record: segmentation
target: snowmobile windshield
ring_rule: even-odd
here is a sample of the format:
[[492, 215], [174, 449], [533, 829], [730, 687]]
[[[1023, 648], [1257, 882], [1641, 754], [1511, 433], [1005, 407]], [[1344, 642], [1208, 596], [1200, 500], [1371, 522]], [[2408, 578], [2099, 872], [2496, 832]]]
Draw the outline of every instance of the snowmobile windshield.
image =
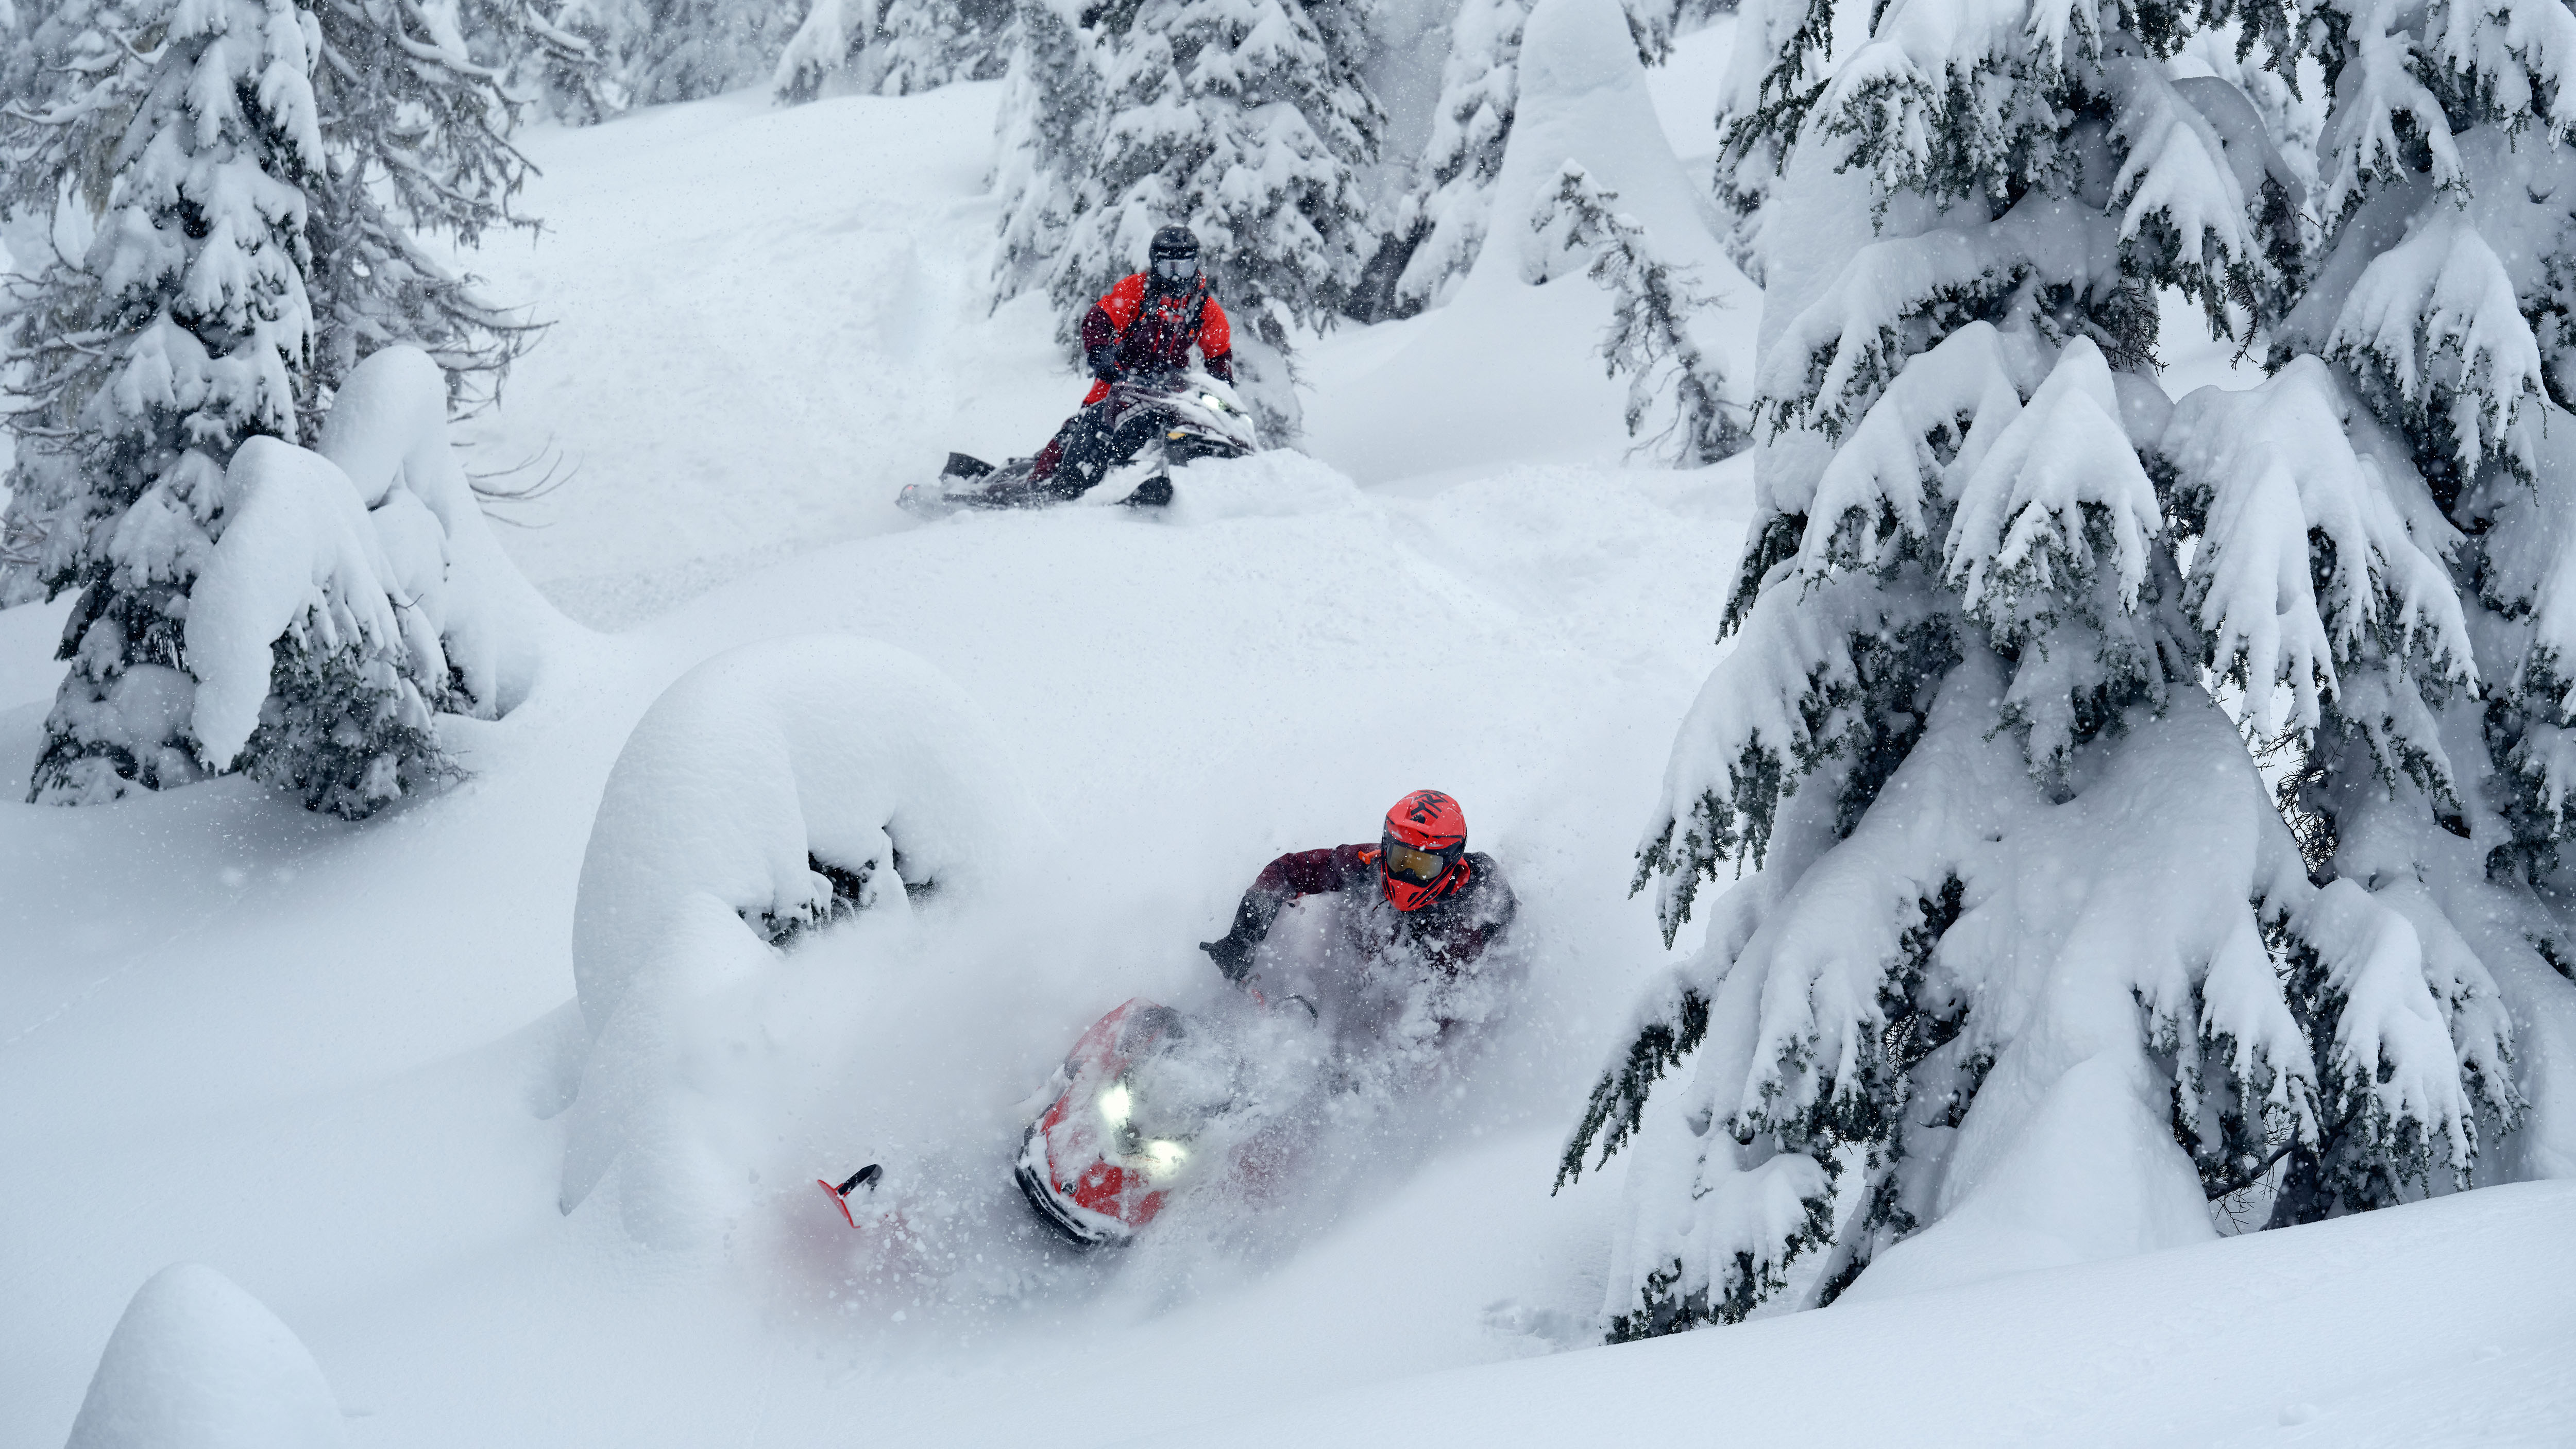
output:
[[1424, 850], [1406, 844], [1390, 835], [1382, 839], [1382, 868], [1389, 874], [1420, 885], [1432, 885], [1452, 868], [1464, 851], [1464, 844], [1441, 850]]

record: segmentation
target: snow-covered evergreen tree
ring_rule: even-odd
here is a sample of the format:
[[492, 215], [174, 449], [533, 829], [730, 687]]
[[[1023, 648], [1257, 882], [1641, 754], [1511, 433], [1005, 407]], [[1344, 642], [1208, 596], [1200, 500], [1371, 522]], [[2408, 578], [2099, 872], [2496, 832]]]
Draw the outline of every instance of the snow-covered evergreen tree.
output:
[[614, 108], [695, 100], [771, 78], [806, 9], [800, 0], [573, 0], [550, 23], [579, 40], [598, 58], [600, 72], [595, 78], [573, 73], [571, 89], [557, 93], [554, 109], [572, 120], [590, 119], [582, 113], [591, 107]]
[[1618, 194], [1602, 190], [1578, 163], [1566, 165], [1551, 200], [1533, 218], [1533, 228], [1550, 235], [1550, 252], [1590, 252], [1587, 275], [1614, 298], [1613, 318], [1599, 349], [1609, 375], [1630, 378], [1623, 420], [1632, 438], [1640, 432], [1669, 389], [1674, 413], [1657, 436], [1672, 444], [1671, 461], [1695, 467], [1728, 458], [1745, 446], [1745, 431], [1724, 399], [1724, 374], [1692, 334], [1691, 319], [1713, 307], [1687, 268], [1677, 268], [1657, 254], [1643, 224], [1611, 209]]
[[796, 32], [790, 37], [772, 80], [772, 94], [783, 103], [798, 104], [815, 99], [839, 78], [849, 73], [868, 45], [877, 23], [873, 0], [812, 0]]
[[[1656, 888], [1668, 940], [1722, 865], [1757, 872], [1721, 898], [1703, 951], [1650, 994], [1565, 1154], [1570, 1179], [1589, 1150], [1630, 1149], [1629, 1208], [1607, 1306], [1619, 1338], [1951, 1277], [2190, 1241], [2212, 1232], [2204, 1203], [2302, 1152], [2381, 1197], [2460, 1184], [2519, 1105], [2495, 983], [2375, 880], [2316, 883], [2207, 679], [2229, 680], [2248, 719], [2322, 725], [2329, 705], [2369, 721], [2351, 737], [2368, 774], [2432, 789], [2435, 710], [2479, 677], [2437, 498], [2322, 364], [2286, 367], [2260, 398], [2203, 392], [2175, 411], [2155, 384], [2158, 287], [2180, 288], [2221, 331], [2272, 323], [2305, 286], [2295, 178], [2232, 83], [2173, 80], [2162, 64], [2199, 18], [2179, 5], [1959, 8], [1939, 0], [1896, 0], [1827, 76], [1830, 4], [1745, 16], [1729, 156], [1771, 164], [1756, 257], [1772, 283], [1757, 392], [1759, 512], [1727, 617], [1736, 641], [1682, 728], [1636, 881]], [[1692, 1077], [1669, 1103], [1654, 1083], [1688, 1059]], [[2279, 14], [2260, 41], [2285, 54], [2295, 40]]]
[[1009, 31], [1014, 7], [1006, 0], [888, 0], [881, 12], [873, 0], [813, 0], [780, 60], [772, 85], [777, 98], [792, 104], [814, 99], [835, 82], [890, 95], [915, 94], [957, 81], [1000, 78], [1005, 72], [1011, 53]]
[[539, 113], [571, 125], [595, 125], [632, 105], [632, 91], [614, 63], [619, 53], [609, 21], [626, 12], [615, 0], [555, 0], [545, 8], [530, 0], [534, 44], [507, 28], [467, 32], [476, 53], [505, 68], [511, 91], [528, 97]]

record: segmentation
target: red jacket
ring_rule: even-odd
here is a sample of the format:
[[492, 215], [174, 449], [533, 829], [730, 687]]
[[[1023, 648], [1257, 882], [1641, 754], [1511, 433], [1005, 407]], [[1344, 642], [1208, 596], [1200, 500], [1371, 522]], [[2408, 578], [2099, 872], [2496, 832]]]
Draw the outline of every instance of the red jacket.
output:
[[[1148, 306], [1146, 273], [1136, 273], [1119, 282], [1086, 313], [1081, 329], [1082, 350], [1097, 372], [1104, 360], [1124, 371], [1167, 371], [1187, 367], [1189, 348], [1195, 343], [1208, 373], [1231, 383], [1229, 321], [1202, 276], [1191, 293], [1156, 296]], [[1083, 401], [1086, 408], [1107, 397], [1109, 382], [1097, 379]]]

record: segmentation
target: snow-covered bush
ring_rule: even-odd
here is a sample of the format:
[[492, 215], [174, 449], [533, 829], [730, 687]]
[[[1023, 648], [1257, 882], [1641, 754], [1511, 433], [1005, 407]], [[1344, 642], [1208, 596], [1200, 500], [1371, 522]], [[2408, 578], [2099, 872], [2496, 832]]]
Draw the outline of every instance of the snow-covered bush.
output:
[[[1745, 16], [1753, 82], [1735, 89], [1730, 156], [1773, 166], [1754, 258], [1771, 280], [1756, 397], [1758, 514], [1727, 617], [1736, 641], [1683, 726], [1638, 864], [1671, 938], [1722, 865], [1756, 872], [1719, 901], [1704, 950], [1650, 994], [1567, 1149], [1561, 1181], [1581, 1172], [1586, 1149], [1630, 1149], [1629, 1213], [1608, 1298], [1613, 1336], [1638, 1336], [1754, 1312], [2189, 1241], [2213, 1231], [2204, 1201], [2306, 1160], [2359, 1206], [2462, 1184], [2520, 1105], [2494, 981], [2381, 874], [2316, 883], [2207, 679], [2229, 681], [2248, 720], [2318, 726], [2329, 701], [2369, 711], [2352, 738], [2377, 799], [2437, 779], [2431, 722], [2478, 678], [2438, 500], [2323, 369], [2290, 367], [2260, 396], [2202, 394], [2175, 411], [2155, 385], [2158, 288], [2182, 290], [2221, 332], [2276, 323], [2308, 278], [2294, 222], [2301, 187], [2230, 82], [2172, 79], [2160, 64], [2194, 22], [2179, 10], [1959, 10], [1938, 0], [1896, 0], [1826, 74], [1830, 6]], [[2286, 451], [2259, 415], [2278, 403], [2320, 430]], [[1647, 1108], [1657, 1080], [1689, 1059], [1688, 1084]], [[2279, 1194], [2288, 1212], [2307, 1202], [2297, 1168]]]
[[1003, 751], [978, 711], [942, 674], [898, 648], [846, 637], [808, 637], [743, 646], [702, 664], [668, 688], [639, 722], [608, 778], [583, 864], [574, 925], [574, 979], [590, 1040], [567, 1141], [560, 1203], [569, 1213], [616, 1167], [622, 1220], [640, 1241], [672, 1244], [695, 1239], [740, 1191], [724, 1086], [742, 1015], [712, 1009], [727, 992], [754, 991], [782, 942], [851, 911], [906, 910], [917, 895], [973, 900], [1007, 870], [1027, 826]]
[[195, 686], [189, 724], [202, 762], [213, 770], [235, 769], [299, 793], [309, 807], [355, 819], [458, 773], [435, 733], [438, 711], [494, 717], [523, 697], [533, 678], [541, 603], [498, 549], [447, 438], [444, 383], [437, 365], [416, 349], [394, 348], [374, 354], [350, 376], [315, 452], [258, 438], [239, 449], [227, 474], [215, 540], [190, 599], [182, 658]]
[[138, 1290], [112, 1331], [74, 1423], [65, 1449], [336, 1449], [347, 1442], [341, 1409], [309, 1350], [266, 1306], [212, 1268], [178, 1263], [159, 1271]]
[[1678, 268], [1658, 255], [1642, 223], [1610, 209], [1618, 195], [1599, 188], [1579, 163], [1568, 162], [1549, 205], [1532, 218], [1533, 229], [1549, 235], [1551, 251], [1588, 251], [1593, 255], [1586, 274], [1614, 297], [1614, 316], [1599, 349], [1609, 374], [1630, 377], [1623, 421], [1632, 437], [1642, 429], [1669, 385], [1674, 414], [1658, 435], [1673, 442], [1672, 461], [1687, 467], [1717, 462], [1742, 449], [1746, 435], [1724, 398], [1724, 374], [1691, 333], [1691, 320], [1714, 305], [1687, 268]]

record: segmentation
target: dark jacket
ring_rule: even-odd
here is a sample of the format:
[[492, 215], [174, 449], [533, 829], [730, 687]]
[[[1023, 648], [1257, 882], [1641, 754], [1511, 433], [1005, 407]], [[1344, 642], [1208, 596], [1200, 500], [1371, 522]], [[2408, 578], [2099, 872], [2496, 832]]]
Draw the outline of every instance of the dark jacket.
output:
[[1388, 939], [1365, 943], [1375, 949], [1408, 945], [1436, 970], [1452, 976], [1470, 967], [1511, 924], [1517, 902], [1494, 860], [1480, 853], [1466, 854], [1441, 897], [1417, 910], [1399, 913], [1380, 899], [1379, 846], [1351, 844], [1282, 855], [1265, 867], [1240, 902], [1231, 931], [1209, 951], [1230, 979], [1239, 979], [1248, 967], [1252, 949], [1267, 937], [1282, 909], [1297, 899], [1310, 895], [1364, 893]]

